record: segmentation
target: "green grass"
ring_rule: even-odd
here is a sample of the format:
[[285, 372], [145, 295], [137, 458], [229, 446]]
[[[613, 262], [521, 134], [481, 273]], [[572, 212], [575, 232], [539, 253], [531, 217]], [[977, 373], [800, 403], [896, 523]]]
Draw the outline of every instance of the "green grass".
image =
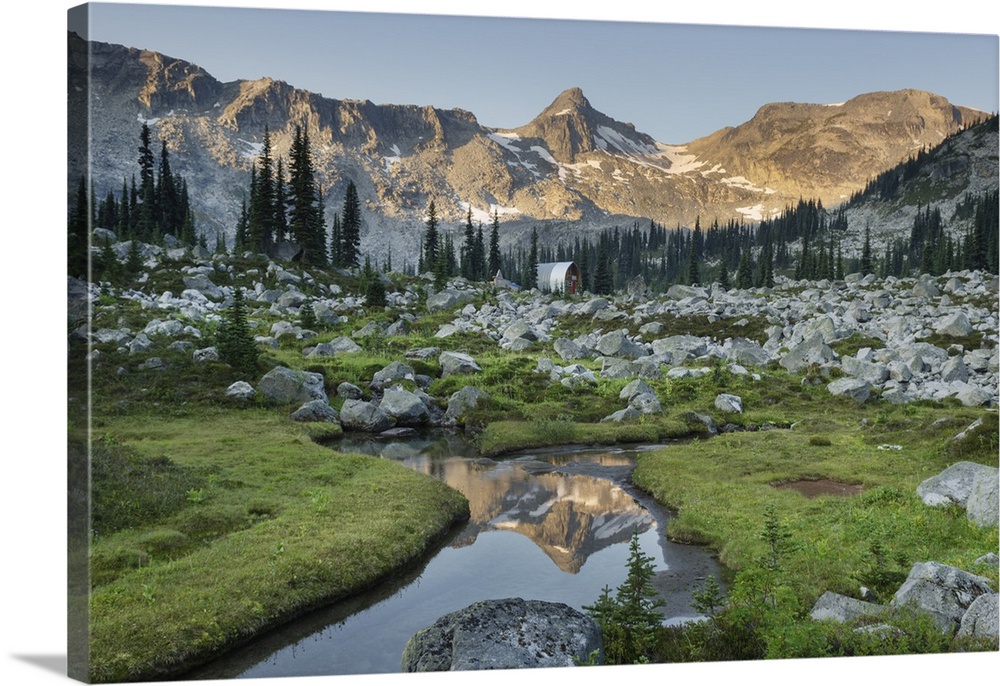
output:
[[[764, 553], [764, 543], [759, 535], [767, 506], [773, 507], [790, 533], [795, 546], [785, 563], [801, 602], [809, 604], [825, 590], [854, 595], [872, 559], [872, 546], [880, 545], [896, 570], [905, 573], [914, 562], [934, 560], [968, 569], [974, 559], [996, 548], [996, 529], [979, 529], [969, 522], [963, 510], [927, 508], [914, 493], [918, 484], [956, 461], [950, 438], [980, 415], [987, 418], [987, 425], [966, 443], [961, 458], [997, 466], [996, 415], [964, 408], [853, 406], [829, 399], [829, 412], [786, 431], [730, 434], [667, 448], [641, 456], [633, 477], [636, 484], [678, 513], [668, 524], [668, 535], [675, 540], [707, 544], [718, 550], [720, 561], [732, 572], [753, 566]], [[861, 485], [864, 493], [856, 497], [826, 496], [811, 499], [791, 490], [777, 490], [772, 484], [794, 480], [821, 478]], [[934, 424], [942, 415], [954, 418], [951, 424]], [[902, 445], [902, 450], [879, 450], [885, 444]]]
[[[91, 677], [95, 682], [161, 678], [197, 664], [220, 649], [287, 620], [309, 608], [362, 590], [419, 558], [452, 525], [467, 516], [467, 503], [460, 494], [401, 465], [367, 456], [341, 454], [319, 445], [312, 438], [325, 432], [324, 427], [294, 426], [279, 412], [253, 409], [197, 413], [186, 418], [150, 416], [111, 417], [98, 421], [100, 431], [112, 438], [108, 466], [130, 464], [152, 479], [132, 498], [125, 493], [141, 479], [130, 473], [104, 475], [94, 483], [94, 503], [100, 503], [100, 521], [130, 521], [132, 526], [105, 533], [93, 532], [91, 555]], [[131, 513], [121, 518], [107, 502], [120, 497]]]

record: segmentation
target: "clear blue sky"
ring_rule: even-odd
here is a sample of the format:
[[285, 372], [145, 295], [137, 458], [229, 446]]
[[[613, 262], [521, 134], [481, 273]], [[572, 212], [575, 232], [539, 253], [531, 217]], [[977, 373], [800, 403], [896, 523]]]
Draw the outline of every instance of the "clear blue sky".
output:
[[[448, 17], [448, 3], [421, 2], [420, 8], [435, 15], [395, 14], [413, 3], [311, 1], [293, 3], [297, 7], [375, 11], [369, 13], [141, 4], [92, 4], [91, 39], [153, 50], [196, 63], [222, 81], [269, 76], [326, 96], [471, 110], [486, 127], [515, 127], [528, 122], [566, 88], [579, 85], [595, 108], [667, 143], [681, 143], [748, 120], [764, 103], [780, 101], [835, 103], [870, 91], [915, 88], [936, 92], [954, 103], [993, 112], [998, 110], [998, 38], [988, 22], [968, 19], [953, 30], [964, 33], [930, 33], [872, 11], [870, 24], [830, 23], [829, 18], [808, 20], [806, 26], [862, 26], [854, 30], [708, 25], [741, 18], [739, 3], [711, 3], [716, 14], [678, 14], [686, 23], [662, 23], [670, 17], [632, 11], [613, 15], [639, 21], [580, 19], [610, 16], [575, 5], [571, 15], [554, 2], [530, 3], [539, 14], [563, 19], [531, 19], [509, 6], [495, 12], [516, 13], [507, 17]], [[777, 3], [757, 2], [753, 21], [788, 24], [788, 14], [767, 9]], [[963, 14], [985, 12], [986, 3], [961, 3]], [[945, 17], [916, 25], [949, 30]], [[455, 12], [484, 12], [453, 3]], [[850, 2], [825, 6], [850, 11]], [[877, 30], [889, 26], [908, 29], [900, 32]]]

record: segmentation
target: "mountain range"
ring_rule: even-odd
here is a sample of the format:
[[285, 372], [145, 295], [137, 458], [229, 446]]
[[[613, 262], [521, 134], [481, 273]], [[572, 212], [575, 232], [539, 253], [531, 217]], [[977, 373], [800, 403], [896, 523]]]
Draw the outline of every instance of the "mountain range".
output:
[[471, 210], [474, 220], [488, 225], [494, 213], [500, 217], [508, 245], [536, 225], [559, 234], [607, 227], [614, 222], [655, 221], [669, 228], [692, 226], [698, 218], [759, 220], [776, 214], [805, 196], [834, 207], [862, 188], [870, 178], [943, 141], [986, 115], [921, 90], [866, 93], [840, 104], [773, 103], [762, 106], [750, 121], [683, 144], [665, 144], [594, 108], [579, 88], [567, 88], [531, 121], [513, 130], [487, 127], [466, 110], [331, 99], [270, 78], [222, 83], [197, 65], [154, 52], [85, 40], [70, 32], [68, 83], [70, 112], [87, 112], [89, 117], [69, 117], [69, 189], [89, 167], [99, 194], [118, 189], [135, 171], [140, 124], [148, 123], [155, 138], [167, 141], [173, 170], [187, 178], [198, 224], [211, 238], [219, 230], [231, 237], [249, 185], [250, 170], [268, 128], [275, 157], [287, 157], [297, 124], [308, 128], [316, 174], [328, 208], [339, 208], [348, 182], [355, 183], [363, 206], [362, 251], [412, 253], [431, 199], [442, 221], [457, 227]]

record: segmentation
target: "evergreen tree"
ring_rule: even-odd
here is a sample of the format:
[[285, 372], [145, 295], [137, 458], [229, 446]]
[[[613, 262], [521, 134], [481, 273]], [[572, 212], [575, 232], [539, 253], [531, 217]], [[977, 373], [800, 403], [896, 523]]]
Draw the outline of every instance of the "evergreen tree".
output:
[[524, 287], [529, 290], [538, 286], [537, 275], [539, 259], [538, 238], [537, 229], [533, 226], [531, 235], [530, 248], [524, 279]]
[[438, 233], [438, 221], [436, 213], [435, 203], [432, 199], [428, 206], [427, 213], [427, 217], [425, 221], [425, 231], [423, 243], [423, 267], [433, 269], [437, 274], [438, 268], [439, 236]]
[[727, 291], [731, 288], [731, 284], [728, 273], [728, 270], [724, 261], [722, 261], [720, 265], [720, 269], [719, 282], [720, 286], [723, 290]]
[[155, 199], [154, 159], [150, 144], [150, 131], [147, 124], [143, 123], [140, 135], [140, 145], [139, 149], [140, 181], [139, 198], [141, 202], [139, 206], [138, 229], [140, 237], [144, 240], [151, 240], [157, 232], [156, 222]]
[[241, 209], [239, 218], [236, 226], [234, 238], [234, 254], [241, 254], [245, 249], [248, 239], [248, 220], [246, 203], [245, 199], [241, 201]]
[[120, 240], [124, 240], [132, 234], [132, 225], [127, 180], [123, 176], [123, 181], [121, 195], [121, 201], [119, 205], [118, 222], [116, 229]]
[[157, 222], [162, 234], [178, 235], [182, 224], [183, 215], [181, 211], [179, 193], [175, 183], [175, 179], [170, 168], [168, 148], [165, 140], [161, 140], [160, 162], [155, 192], [156, 202]]
[[482, 224], [480, 223], [478, 226], [474, 242], [472, 254], [472, 265], [473, 279], [476, 281], [484, 281], [487, 277], [486, 254]]
[[488, 279], [494, 278], [501, 268], [501, 253], [499, 245], [499, 222], [497, 210], [495, 208], [494, 212], [490, 238], [488, 270], [489, 270]]
[[258, 350], [248, 324], [243, 288], [237, 288], [233, 293], [232, 303], [223, 313], [216, 334], [216, 344], [221, 359], [239, 373], [254, 378], [257, 372]]
[[250, 203], [248, 229], [251, 245], [257, 250], [268, 255], [274, 242], [275, 206], [275, 187], [269, 128], [265, 127], [262, 144], [262, 152], [255, 164], [255, 170], [251, 176]]
[[582, 608], [601, 625], [604, 642], [605, 660], [608, 664], [633, 664], [647, 661], [655, 646], [662, 626], [662, 617], [658, 609], [664, 605], [652, 583], [655, 574], [654, 559], [644, 553], [639, 546], [638, 533], [633, 533], [630, 543], [626, 579], [618, 588], [613, 599], [609, 587], [605, 587], [596, 603]]
[[736, 278], [737, 286], [740, 289], [748, 289], [753, 287], [753, 267], [750, 261], [749, 252], [749, 248], [742, 251]]
[[689, 254], [687, 266], [687, 283], [691, 285], [696, 285], [701, 282], [698, 256], [694, 246], [692, 245]]
[[473, 264], [473, 258], [475, 247], [475, 232], [472, 220], [471, 203], [468, 209], [464, 233], [464, 240], [461, 252], [461, 275], [470, 281], [474, 281], [476, 277]]
[[133, 239], [130, 242], [124, 266], [125, 275], [130, 279], [136, 278], [142, 271], [144, 264], [139, 247], [139, 241]]
[[288, 221], [287, 211], [290, 202], [288, 196], [285, 178], [283, 159], [277, 158], [274, 180], [274, 218], [273, 222], [275, 241], [292, 240], [302, 240], [291, 234]]
[[340, 227], [342, 248], [340, 258], [342, 266], [348, 268], [360, 266], [360, 233], [361, 225], [360, 202], [354, 181], [349, 181], [345, 194]]
[[68, 220], [68, 275], [87, 280], [90, 264], [90, 242], [89, 237], [90, 227], [87, 184], [86, 178], [81, 176], [77, 190], [75, 204]]
[[611, 268], [610, 259], [606, 245], [606, 241], [602, 240], [599, 244], [596, 261], [596, 266], [594, 277], [593, 289], [596, 294], [611, 294], [614, 290], [614, 286], [613, 273]]
[[862, 250], [860, 265], [860, 269], [863, 275], [873, 274], [874, 270], [874, 265], [872, 259], [870, 227], [866, 225], [864, 237], [864, 242]]

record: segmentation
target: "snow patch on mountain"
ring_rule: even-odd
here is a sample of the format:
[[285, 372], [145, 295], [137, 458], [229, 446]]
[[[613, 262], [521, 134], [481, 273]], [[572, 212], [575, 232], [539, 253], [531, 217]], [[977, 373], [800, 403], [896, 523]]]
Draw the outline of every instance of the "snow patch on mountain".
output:
[[494, 211], [499, 217], [516, 216], [521, 214], [521, 210], [515, 207], [508, 207], [491, 203], [487, 211], [480, 208], [473, 206], [469, 203], [460, 201], [459, 205], [466, 214], [471, 209], [472, 217], [474, 221], [485, 224], [493, 223]]
[[239, 143], [247, 148], [239, 153], [243, 158], [254, 160], [263, 153], [264, 148], [263, 143], [254, 142], [243, 139], [237, 138], [238, 143]]
[[391, 151], [395, 154], [391, 156], [383, 156], [385, 173], [390, 173], [393, 165], [401, 162], [402, 154], [397, 144], [392, 144]]
[[605, 126], [598, 126], [598, 133], [594, 135], [594, 142], [597, 147], [603, 150], [608, 150], [609, 146], [627, 155], [635, 154], [644, 155], [655, 155], [658, 151], [653, 147], [635, 141], [623, 135], [611, 127]]
[[687, 146], [661, 145], [658, 152], [658, 157], [666, 160], [669, 165], [663, 169], [670, 174], [684, 174], [692, 172], [704, 166], [706, 163], [698, 160], [696, 155], [687, 153]]

